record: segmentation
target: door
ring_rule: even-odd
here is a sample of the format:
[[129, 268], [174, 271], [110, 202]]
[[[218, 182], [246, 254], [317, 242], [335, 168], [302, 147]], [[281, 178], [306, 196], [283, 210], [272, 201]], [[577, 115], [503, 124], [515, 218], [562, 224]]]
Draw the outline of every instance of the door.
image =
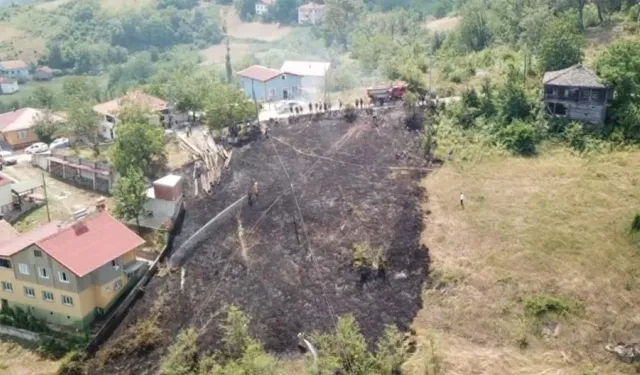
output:
[[284, 100], [288, 99], [288, 93], [287, 89], [283, 89], [283, 99], [286, 99]]

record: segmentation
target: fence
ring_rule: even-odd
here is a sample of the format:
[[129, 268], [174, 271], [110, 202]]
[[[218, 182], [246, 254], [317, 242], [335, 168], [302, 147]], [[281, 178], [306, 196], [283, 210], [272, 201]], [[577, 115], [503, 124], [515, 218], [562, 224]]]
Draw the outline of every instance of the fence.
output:
[[34, 342], [39, 340], [40, 336], [36, 333], [26, 330], [9, 326], [4, 325], [0, 325], [0, 335], [5, 335], [25, 340]]
[[50, 154], [34, 154], [32, 157], [32, 165], [36, 166], [49, 172], [51, 176], [82, 188], [89, 189], [104, 194], [111, 194], [115, 182], [117, 178], [117, 173], [109, 164], [90, 160], [78, 157]]

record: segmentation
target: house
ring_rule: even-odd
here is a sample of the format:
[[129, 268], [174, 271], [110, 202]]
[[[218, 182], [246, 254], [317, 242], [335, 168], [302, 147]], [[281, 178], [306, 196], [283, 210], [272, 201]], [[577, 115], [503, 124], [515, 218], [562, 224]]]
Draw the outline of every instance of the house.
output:
[[613, 91], [603, 83], [592, 70], [579, 64], [568, 68], [556, 71], [546, 72], [543, 77], [544, 93], [544, 102], [548, 114], [552, 116], [565, 117], [572, 120], [583, 121], [595, 124], [601, 124], [605, 122], [607, 105], [613, 99]]
[[[140, 226], [146, 228], [154, 230], [160, 229], [166, 222], [173, 222], [176, 218], [182, 206], [183, 198], [183, 177], [178, 175], [169, 174], [153, 182], [153, 186], [147, 190], [147, 200], [144, 205], [145, 211], [149, 214], [139, 219]], [[134, 219], [130, 224], [136, 224]]]
[[269, 101], [295, 98], [300, 96], [300, 91], [302, 83], [302, 77], [298, 75], [288, 73], [258, 65], [255, 65], [237, 73], [241, 78], [241, 87], [247, 96], [253, 100], [264, 101]]
[[19, 91], [19, 89], [18, 80], [13, 78], [6, 77], [0, 76], [0, 94], [12, 94], [18, 91]]
[[29, 67], [24, 61], [20, 60], [11, 60], [7, 61], [0, 61], [0, 76], [16, 79], [20, 81], [25, 81], [30, 79]]
[[298, 7], [298, 23], [302, 25], [314, 25], [322, 23], [324, 17], [325, 9], [325, 5], [321, 4], [317, 4], [313, 2]]
[[143, 239], [105, 212], [100, 213], [70, 223], [52, 222], [23, 234], [0, 232], [0, 299], [2, 307], [20, 308], [31, 311], [38, 317], [58, 325], [85, 328], [98, 316], [108, 312], [121, 294], [131, 286], [146, 263], [136, 260], [135, 250], [144, 243]]
[[36, 69], [34, 73], [33, 77], [35, 80], [46, 81], [53, 79], [53, 69], [47, 66], [41, 66]]
[[[15, 111], [0, 114], [0, 139], [7, 143], [14, 149], [23, 149], [31, 144], [40, 141], [34, 128], [40, 119], [47, 115], [44, 111], [32, 108], [22, 108]], [[65, 118], [56, 114], [51, 114], [51, 120], [55, 122], [63, 122]]]
[[274, 2], [274, 0], [259, 0], [255, 5], [255, 11], [256, 15], [261, 15], [259, 16], [265, 15], [268, 13], [268, 9]]
[[116, 128], [118, 121], [117, 117], [122, 110], [128, 106], [139, 106], [151, 113], [150, 122], [157, 125], [164, 125], [169, 120], [167, 115], [169, 111], [168, 102], [162, 99], [152, 96], [140, 91], [133, 91], [122, 97], [103, 103], [97, 104], [92, 109], [101, 116], [100, 132], [103, 137], [108, 140], [114, 140], [117, 136]]
[[12, 180], [11, 180], [4, 176], [0, 175], [0, 213], [3, 217], [7, 213], [13, 209]]
[[298, 75], [302, 77], [302, 90], [306, 97], [311, 98], [315, 98], [318, 94], [323, 92], [328, 74], [331, 64], [327, 62], [288, 61], [285, 61], [280, 70], [286, 73]]

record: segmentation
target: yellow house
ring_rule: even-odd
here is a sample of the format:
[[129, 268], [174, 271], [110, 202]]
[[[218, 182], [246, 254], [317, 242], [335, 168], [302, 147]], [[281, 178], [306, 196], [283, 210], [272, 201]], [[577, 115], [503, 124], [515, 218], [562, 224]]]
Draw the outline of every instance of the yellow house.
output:
[[143, 239], [105, 212], [72, 223], [52, 222], [29, 232], [21, 234], [7, 228], [8, 224], [2, 224], [0, 230], [0, 300], [3, 307], [18, 307], [31, 310], [35, 315], [55, 324], [83, 328], [87, 327], [96, 316], [107, 312], [132, 282], [144, 263], [136, 260], [135, 249], [145, 243]]
[[[38, 142], [39, 139], [35, 131], [35, 127], [39, 120], [48, 116], [44, 111], [32, 108], [24, 108], [17, 110], [0, 114], [0, 138], [10, 145], [15, 149], [21, 149], [27, 147], [33, 143]], [[49, 121], [56, 122], [61, 122], [65, 119], [59, 115], [54, 114], [50, 114]]]

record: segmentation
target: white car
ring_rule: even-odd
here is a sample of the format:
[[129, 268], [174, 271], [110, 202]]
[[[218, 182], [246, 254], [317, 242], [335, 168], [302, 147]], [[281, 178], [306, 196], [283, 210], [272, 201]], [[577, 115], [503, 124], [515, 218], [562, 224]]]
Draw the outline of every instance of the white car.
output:
[[280, 114], [290, 113], [290, 108], [301, 107], [304, 109], [308, 109], [308, 103], [302, 102], [303, 101], [291, 100], [286, 100], [278, 103], [275, 106], [277, 113]]
[[41, 142], [37, 142], [28, 147], [24, 150], [26, 153], [31, 154], [43, 152], [48, 151], [49, 147], [45, 143]]
[[68, 138], [57, 138], [49, 145], [49, 149], [53, 149], [69, 147], [70, 143]]
[[8, 151], [0, 151], [0, 157], [3, 157], [4, 158], [12, 156], [12, 152]]

